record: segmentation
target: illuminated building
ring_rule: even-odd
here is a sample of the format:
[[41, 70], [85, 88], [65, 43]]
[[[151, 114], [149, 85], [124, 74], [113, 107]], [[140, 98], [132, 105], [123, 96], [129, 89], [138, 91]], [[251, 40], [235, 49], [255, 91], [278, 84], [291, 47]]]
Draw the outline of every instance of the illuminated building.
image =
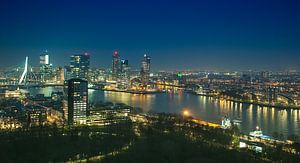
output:
[[48, 51], [45, 51], [44, 53], [40, 55], [40, 65], [49, 65], [50, 64], [50, 60], [49, 56]]
[[23, 107], [21, 103], [20, 102], [13, 99], [9, 100], [5, 100], [10, 104], [5, 107], [2, 107], [0, 110], [0, 129], [12, 129], [21, 128], [23, 125], [24, 120], [26, 120], [25, 112], [23, 111]]
[[104, 69], [91, 69], [89, 74], [89, 78], [91, 82], [105, 82], [106, 78], [107, 78], [106, 75], [106, 70]]
[[59, 83], [64, 83], [65, 78], [64, 69], [61, 67], [59, 67], [56, 72], [56, 81]]
[[147, 85], [149, 81], [150, 69], [150, 64], [151, 58], [145, 54], [144, 53], [144, 58], [143, 58], [141, 70], [140, 74], [141, 78], [141, 81], [143, 85]]
[[122, 89], [127, 89], [130, 84], [130, 69], [128, 60], [121, 60], [121, 69], [120, 80], [119, 84]]
[[277, 100], [277, 96], [278, 92], [277, 88], [273, 87], [269, 87], [267, 90], [268, 100], [269, 103], [276, 102]]
[[68, 80], [68, 112], [67, 116], [68, 124], [71, 125], [75, 124], [76, 125], [81, 124], [85, 124], [86, 123], [86, 119], [88, 103], [88, 83], [86, 80], [78, 79], [72, 79]]
[[[118, 51], [115, 51], [112, 56], [112, 71], [110, 81], [116, 82], [116, 85], [112, 87], [117, 88], [123, 90], [127, 89], [129, 85], [130, 77], [129, 73], [130, 69], [128, 60], [121, 60]], [[111, 84], [110, 87], [112, 86]]]
[[129, 68], [129, 64], [128, 60], [121, 60], [121, 72], [124, 73], [128, 72]]
[[47, 117], [46, 110], [41, 108], [32, 108], [27, 110], [27, 114], [28, 122], [29, 126], [40, 126], [45, 125], [47, 121]]
[[112, 56], [112, 75], [115, 81], [117, 78], [118, 78], [121, 72], [121, 62], [120, 57], [118, 51], [115, 51]]
[[22, 95], [21, 91], [19, 90], [21, 89], [0, 89], [0, 98], [20, 98]]
[[73, 55], [70, 57], [70, 72], [71, 78], [88, 79], [88, 74], [90, 63], [90, 55], [87, 53], [83, 54], [79, 54]]
[[130, 109], [128, 108], [112, 108], [106, 107], [108, 108], [94, 108], [89, 110], [89, 112], [87, 124], [90, 125], [94, 125], [103, 126], [121, 123], [123, 122], [127, 122], [129, 121], [129, 117]]
[[1, 115], [0, 120], [0, 129], [15, 129], [20, 128], [22, 127], [22, 123], [16, 119], [12, 117], [2, 117]]
[[70, 66], [65, 66], [64, 69], [64, 76], [65, 80], [71, 79], [72, 77], [71, 70]]
[[52, 79], [52, 64], [50, 64], [50, 57], [48, 53], [48, 51], [45, 51], [44, 53], [40, 55], [40, 77], [42, 82], [44, 82], [48, 81]]

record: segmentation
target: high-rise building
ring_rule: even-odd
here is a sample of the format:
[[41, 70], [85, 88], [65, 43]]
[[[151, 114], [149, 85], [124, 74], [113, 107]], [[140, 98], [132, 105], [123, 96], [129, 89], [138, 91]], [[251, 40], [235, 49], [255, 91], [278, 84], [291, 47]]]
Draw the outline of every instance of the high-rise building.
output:
[[40, 55], [40, 65], [49, 65], [50, 63], [50, 59], [47, 49], [45, 52]]
[[151, 59], [148, 55], [144, 54], [144, 58], [143, 58], [141, 70], [140, 75], [141, 77], [141, 81], [143, 85], [147, 85], [149, 81], [150, 71], [150, 63]]
[[88, 83], [86, 80], [80, 79], [71, 79], [69, 80], [68, 81], [68, 112], [67, 116], [68, 124], [71, 125], [75, 124], [76, 125], [85, 124], [86, 122], [87, 111], [88, 103]]
[[67, 66], [65, 66], [64, 69], [64, 74], [65, 80], [73, 79], [72, 78], [71, 69], [69, 65]]
[[59, 67], [56, 72], [56, 81], [60, 83], [64, 83], [65, 77], [64, 69], [61, 67]]
[[90, 55], [87, 53], [83, 54], [80, 54], [72, 55], [70, 59], [70, 68], [71, 78], [88, 79], [88, 73], [90, 65]]
[[40, 55], [40, 77], [42, 82], [45, 82], [51, 80], [53, 76], [52, 75], [52, 64], [50, 64], [50, 57], [47, 50], [45, 52]]
[[117, 78], [118, 78], [121, 72], [121, 62], [120, 57], [118, 51], [115, 51], [112, 56], [112, 75], [115, 81]]
[[129, 87], [130, 83], [130, 69], [128, 60], [121, 60], [121, 69], [120, 78], [119, 87], [122, 89], [127, 89]]
[[121, 72], [123, 73], [127, 72], [129, 68], [129, 64], [128, 60], [121, 60]]

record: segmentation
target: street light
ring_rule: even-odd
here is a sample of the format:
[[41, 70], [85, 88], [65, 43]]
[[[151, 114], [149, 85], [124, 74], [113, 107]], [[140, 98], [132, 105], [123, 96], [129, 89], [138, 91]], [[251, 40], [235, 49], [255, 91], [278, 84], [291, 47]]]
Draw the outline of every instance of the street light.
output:
[[191, 114], [190, 111], [185, 109], [185, 110], [182, 111], [182, 115], [183, 121], [186, 121], [186, 118], [190, 117]]
[[183, 113], [183, 115], [187, 117], [187, 116], [191, 115], [190, 114], [188, 110], [184, 110]]

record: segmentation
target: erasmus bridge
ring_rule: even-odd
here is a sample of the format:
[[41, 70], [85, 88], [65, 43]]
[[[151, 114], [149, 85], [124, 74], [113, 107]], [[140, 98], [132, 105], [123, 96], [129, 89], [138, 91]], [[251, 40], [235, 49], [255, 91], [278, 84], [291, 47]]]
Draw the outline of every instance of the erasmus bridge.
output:
[[[22, 68], [18, 68], [16, 72], [15, 70], [13, 73], [14, 74], [13, 77], [5, 77], [0, 79], [0, 85], [3, 86], [35, 86], [40, 85], [40, 81], [39, 81], [37, 76], [36, 75], [33, 71], [33, 70], [32, 66], [31, 68], [28, 62], [29, 60], [30, 59], [26, 56], [24, 65], [22, 65]], [[19, 74], [20, 71], [18, 70], [21, 70], [22, 74]]]
[[33, 70], [28, 63], [28, 56], [26, 56], [25, 60], [24, 69], [22, 74], [18, 82], [18, 85], [22, 86], [23, 85], [29, 86], [30, 85], [38, 85], [39, 83], [38, 79], [34, 72], [33, 71]]
[[36, 87], [55, 86], [62, 86], [62, 84], [60, 83], [55, 83], [51, 82], [47, 83], [41, 81], [41, 78], [40, 73], [38, 69], [34, 69], [29, 63], [29, 57], [27, 56], [26, 55], [25, 60], [19, 68], [11, 70], [6, 71], [4, 76], [2, 77], [0, 77], [0, 87], [10, 87], [15, 88], [16, 86], [20, 88], [21, 87]]

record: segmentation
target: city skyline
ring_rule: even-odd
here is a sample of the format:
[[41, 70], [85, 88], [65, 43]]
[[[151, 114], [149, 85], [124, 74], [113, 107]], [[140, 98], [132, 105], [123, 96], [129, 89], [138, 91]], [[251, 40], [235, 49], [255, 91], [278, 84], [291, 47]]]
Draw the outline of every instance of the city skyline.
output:
[[210, 0], [206, 1], [192, 0], [85, 0], [3, 0], [0, 4], [0, 144], [0, 162], [102, 162], [106, 163], [133, 162], [154, 163], [225, 162], [299, 162], [300, 158], [300, 10], [300, 1], [292, 0]]
[[234, 2], [229, 4], [220, 1], [206, 2], [196, 2], [184, 3], [180, 1], [166, 1], [162, 2], [156, 1], [131, 1], [123, 2], [119, 1], [105, 2], [90, 1], [85, 3], [74, 2], [46, 1], [42, 2], [32, 1], [34, 3], [22, 2], [17, 3], [11, 2], [2, 2], [0, 19], [3, 24], [0, 28], [0, 51], [1, 67], [23, 64], [25, 56], [29, 56], [29, 62], [35, 66], [38, 61], [38, 57], [44, 50], [48, 50], [51, 57], [51, 62], [56, 66], [62, 66], [68, 64], [69, 57], [74, 54], [88, 52], [91, 56], [91, 67], [111, 67], [111, 53], [117, 49], [124, 59], [128, 59], [133, 67], [139, 69], [142, 54], [148, 54], [154, 59], [153, 70], [195, 69], [200, 70], [282, 70], [294, 69], [299, 70], [300, 53], [299, 42], [299, 13], [297, 9], [299, 2], [293, 1], [284, 2], [280, 1], [265, 2], [253, 1]]
[[[188, 67], [173, 67], [161, 68], [153, 67], [153, 71], [205, 71], [226, 72], [236, 72], [257, 71], [264, 71], [285, 72], [299, 72], [299, 68], [294, 66], [287, 67], [283, 68], [284, 67], [271, 68], [267, 66], [265, 67], [260, 67], [238, 68], [223, 68], [215, 66], [213, 67], [190, 67], [186, 66]], [[74, 55], [87, 55], [87, 54], [91, 57], [91, 69], [98, 68], [107, 69], [111, 69], [112, 65], [112, 64], [108, 62], [111, 62], [111, 56], [105, 56], [108, 63], [100, 65], [95, 63], [98, 61], [94, 60], [92, 55], [86, 51], [81, 53], [77, 52], [72, 54], [62, 61], [60, 57], [58, 59], [57, 57], [53, 59], [52, 55], [50, 53], [49, 56], [49, 65], [53, 66], [56, 68], [67, 66], [69, 65], [69, 58]], [[40, 55], [42, 55], [45, 51], [36, 56], [28, 57], [28, 55], [25, 56], [19, 60], [17, 64], [13, 65], [4, 66], [0, 66], [0, 68], [20, 68], [24, 67], [24, 63], [27, 57], [28, 59], [28, 65], [32, 66], [33, 67], [38, 68], [40, 64]], [[148, 53], [143, 53], [145, 54], [140, 54], [139, 57], [135, 63], [131, 62], [130, 65], [131, 69], [136, 71], [140, 69], [140, 63], [143, 59], [142, 60], [142, 56], [150, 54]], [[122, 56], [124, 60], [128, 61], [128, 57], [120, 55]], [[115, 51], [110, 52], [113, 53], [117, 51]], [[56, 60], [60, 60], [57, 63]], [[158, 65], [154, 63], [153, 65]], [[61, 64], [56, 64], [58, 63], [63, 63]], [[160, 61], [159, 59], [158, 62]]]

